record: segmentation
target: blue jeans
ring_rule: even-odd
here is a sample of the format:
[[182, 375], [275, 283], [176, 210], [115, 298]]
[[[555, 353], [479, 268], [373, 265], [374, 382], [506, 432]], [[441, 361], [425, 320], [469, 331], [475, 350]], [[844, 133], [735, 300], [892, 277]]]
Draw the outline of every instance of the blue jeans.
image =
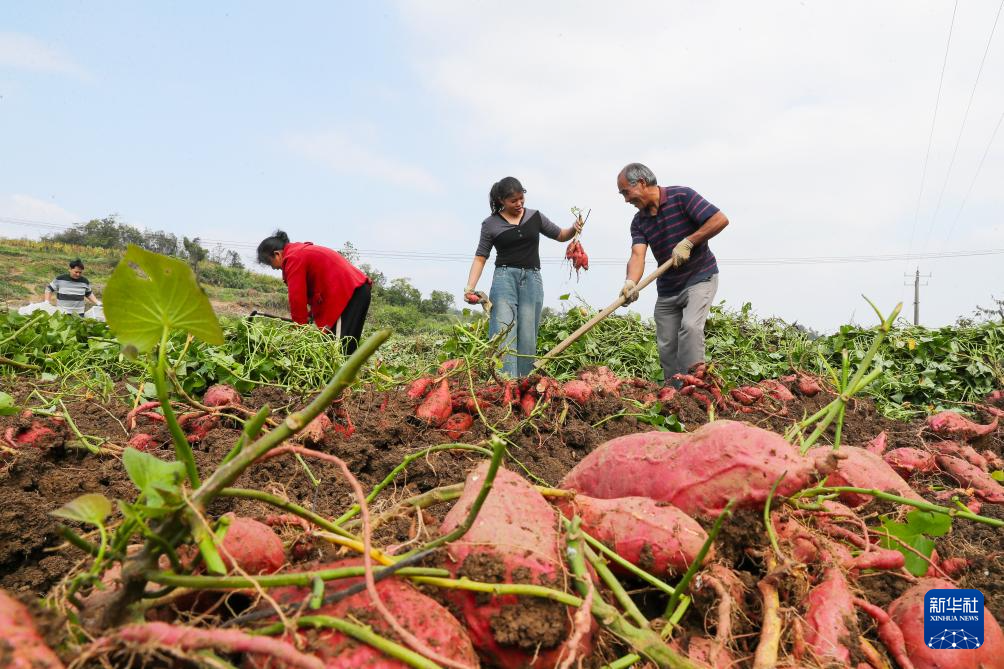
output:
[[[543, 287], [539, 270], [510, 267], [495, 267], [489, 298], [493, 304], [489, 325], [489, 336], [493, 337], [501, 332], [508, 330], [502, 342], [503, 348], [508, 351], [503, 360], [503, 373], [511, 377], [526, 377], [532, 372], [536, 350], [537, 331], [539, 326], [543, 302]], [[510, 354], [515, 349], [518, 356]]]

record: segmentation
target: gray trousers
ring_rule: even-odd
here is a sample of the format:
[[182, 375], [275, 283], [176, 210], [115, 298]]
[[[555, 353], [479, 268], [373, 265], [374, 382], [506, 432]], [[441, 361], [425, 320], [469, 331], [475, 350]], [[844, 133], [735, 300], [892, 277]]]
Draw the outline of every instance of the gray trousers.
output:
[[691, 286], [675, 296], [657, 298], [654, 313], [658, 351], [666, 385], [673, 383], [672, 376], [678, 373], [686, 373], [696, 364], [705, 361], [705, 344], [704, 329], [706, 320], [718, 286], [718, 273], [706, 280]]

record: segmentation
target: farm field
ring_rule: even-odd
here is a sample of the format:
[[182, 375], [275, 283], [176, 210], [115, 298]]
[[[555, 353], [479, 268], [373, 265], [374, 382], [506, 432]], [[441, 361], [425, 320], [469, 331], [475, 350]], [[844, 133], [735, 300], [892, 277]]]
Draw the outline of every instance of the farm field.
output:
[[[401, 338], [374, 328], [357, 354], [347, 359], [318, 331], [266, 319], [218, 319], [184, 263], [131, 250], [146, 279], [119, 264], [104, 293], [109, 325], [57, 315], [0, 315], [0, 478], [7, 501], [0, 510], [0, 589], [29, 606], [38, 627], [19, 641], [0, 640], [0, 665], [97, 667], [604, 666], [723, 667], [932, 666], [923, 643], [923, 590], [932, 587], [976, 588], [984, 594], [988, 621], [984, 647], [959, 652], [957, 666], [998, 667], [1004, 638], [991, 620], [1004, 617], [1003, 325], [990, 321], [934, 330], [902, 326], [887, 312], [880, 327], [848, 326], [824, 338], [753, 314], [716, 309], [708, 326], [710, 366], [668, 390], [660, 378], [650, 326], [634, 317], [609, 318], [538, 376], [510, 383], [496, 375], [498, 352], [481, 320], [457, 321], [451, 330]], [[539, 353], [547, 351], [592, 314], [577, 306], [543, 323]], [[116, 280], [166, 317], [153, 320], [116, 295]], [[16, 603], [0, 598], [0, 621], [25, 621]]]

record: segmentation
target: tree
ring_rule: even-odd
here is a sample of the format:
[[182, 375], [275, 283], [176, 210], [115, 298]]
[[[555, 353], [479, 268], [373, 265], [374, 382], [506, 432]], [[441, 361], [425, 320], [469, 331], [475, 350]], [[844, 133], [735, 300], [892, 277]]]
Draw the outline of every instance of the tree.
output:
[[124, 248], [130, 243], [142, 246], [143, 236], [139, 230], [131, 226], [119, 223], [114, 214], [101, 219], [93, 219], [85, 223], [78, 224], [63, 232], [54, 234], [44, 238], [51, 241], [75, 245], [88, 246], [111, 249]]
[[183, 248], [187, 259], [190, 265], [197, 271], [199, 262], [207, 259], [208, 253], [206, 249], [201, 246], [199, 238], [190, 239], [187, 237], [183, 237]]
[[445, 291], [433, 290], [429, 298], [421, 300], [420, 307], [421, 312], [427, 315], [448, 313], [454, 305], [454, 299], [453, 295]]
[[389, 286], [383, 292], [384, 300], [389, 304], [395, 306], [409, 306], [415, 308], [419, 307], [422, 299], [420, 291], [411, 284], [409, 279], [405, 277], [392, 279]]
[[340, 254], [353, 265], [357, 265], [359, 258], [359, 252], [350, 241], [346, 241], [343, 246], [339, 251]]
[[991, 303], [988, 307], [977, 306], [974, 315], [978, 319], [986, 321], [1004, 321], [1004, 300], [991, 295]]

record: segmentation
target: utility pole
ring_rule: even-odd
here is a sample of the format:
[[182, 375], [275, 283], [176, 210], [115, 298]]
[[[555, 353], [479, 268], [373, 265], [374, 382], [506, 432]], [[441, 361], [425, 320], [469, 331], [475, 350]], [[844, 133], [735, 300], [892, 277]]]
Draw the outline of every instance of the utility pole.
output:
[[[920, 303], [920, 285], [928, 285], [927, 283], [921, 284], [920, 282], [921, 278], [930, 278], [932, 274], [920, 275], [918, 267], [914, 275], [914, 279], [913, 283], [914, 287], [914, 325], [919, 327], [920, 323], [919, 309]], [[909, 277], [909, 274], [904, 274], [905, 277]]]

